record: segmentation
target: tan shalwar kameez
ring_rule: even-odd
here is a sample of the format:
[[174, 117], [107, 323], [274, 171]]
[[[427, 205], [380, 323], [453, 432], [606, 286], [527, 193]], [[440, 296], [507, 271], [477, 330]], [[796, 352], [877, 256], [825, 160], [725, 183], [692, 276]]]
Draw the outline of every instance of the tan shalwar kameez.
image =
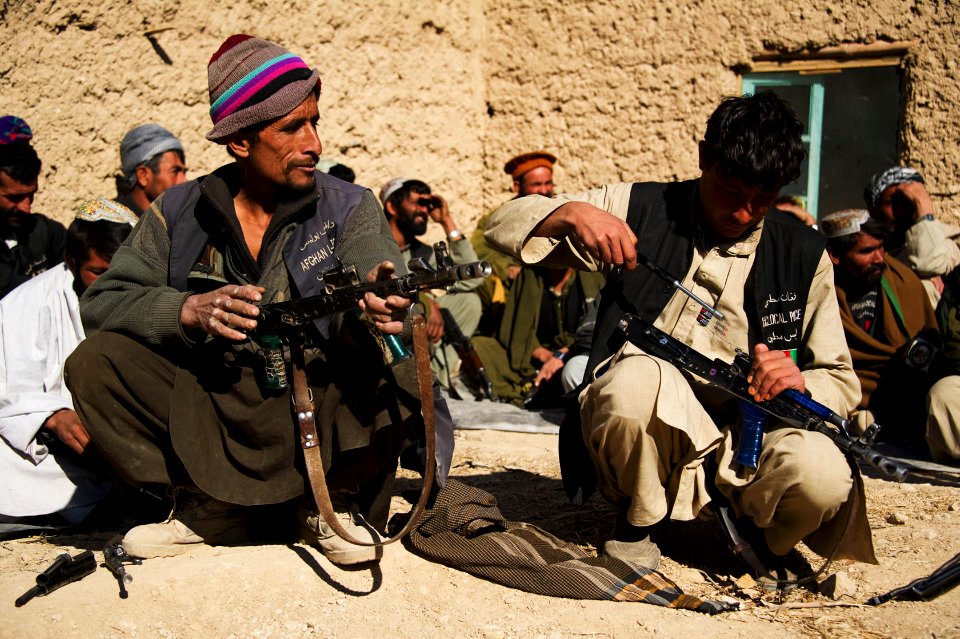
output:
[[[771, 550], [783, 555], [802, 539], [821, 555], [831, 554], [836, 543], [841, 543], [836, 556], [875, 562], [859, 476], [836, 447], [822, 434], [769, 424], [756, 472], [733, 463], [733, 425], [736, 421], [736, 403], [724, 392], [687, 377], [672, 365], [628, 343], [611, 358], [608, 370], [602, 365], [590, 373], [595, 380], [580, 395], [583, 432], [605, 497], [627, 504], [627, 520], [635, 526], [648, 526], [668, 516], [678, 520], [695, 519], [709, 500], [704, 462], [709, 452], [716, 451], [720, 469], [714, 481], [739, 514], [748, 515], [764, 531]], [[762, 229], [762, 221], [748, 237], [709, 248], [697, 245], [682, 284], [723, 313], [729, 329], [725, 336], [696, 322], [701, 306], [680, 292], [675, 293], [656, 320], [654, 325], [709, 357], [732, 361], [737, 348], [748, 351], [761, 340], [758, 327], [749, 325], [744, 309], [744, 291]], [[569, 200], [585, 201], [626, 220], [632, 184], [613, 184], [578, 195], [532, 196], [510, 201], [498, 210], [488, 226], [487, 239], [526, 262], [593, 270], [601, 267], [572, 236], [562, 239], [530, 237], [531, 232], [547, 216]], [[859, 387], [843, 335], [833, 284], [832, 265], [824, 253], [811, 284], [803, 321], [806, 353], [801, 354], [805, 384], [814, 399], [845, 415], [859, 403]]]

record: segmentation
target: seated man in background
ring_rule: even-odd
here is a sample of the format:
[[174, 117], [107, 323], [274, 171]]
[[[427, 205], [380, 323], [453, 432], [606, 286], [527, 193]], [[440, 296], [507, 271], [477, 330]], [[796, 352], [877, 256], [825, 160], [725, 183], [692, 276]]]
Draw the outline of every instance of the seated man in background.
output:
[[960, 394], [956, 394], [956, 375], [949, 375], [938, 381], [937, 351], [941, 343], [937, 320], [920, 280], [906, 265], [885, 253], [884, 242], [892, 231], [891, 227], [871, 217], [865, 209], [837, 211], [821, 218], [821, 228], [828, 239], [827, 249], [834, 267], [836, 288], [845, 335], [863, 396], [851, 421], [855, 430], [861, 432], [873, 422], [881, 424], [880, 438], [922, 450], [927, 448], [935, 461], [954, 462], [960, 458]]
[[122, 174], [115, 179], [118, 193], [116, 201], [130, 209], [139, 217], [156, 198], [170, 187], [182, 183], [186, 180], [187, 172], [184, 149], [181, 143], [171, 132], [156, 124], [149, 123], [134, 128], [125, 135], [120, 145], [120, 154]]
[[0, 482], [0, 524], [48, 523], [53, 524], [78, 524], [111, 491], [111, 483], [93, 467], [89, 456], [83, 457], [89, 443], [89, 435], [74, 410], [71, 396], [62, 379], [65, 359], [85, 337], [79, 314], [79, 296], [107, 269], [114, 254], [137, 220], [135, 214], [111, 200], [84, 201], [67, 231], [65, 262], [26, 282], [0, 302]]
[[807, 226], [817, 228], [816, 219], [804, 208], [805, 204], [802, 198], [798, 196], [785, 194], [777, 197], [772, 204], [773, 209], [789, 214], [796, 218]]
[[[515, 194], [514, 198], [535, 194], [551, 198], [554, 192], [553, 177], [553, 167], [557, 160], [556, 156], [544, 151], [535, 151], [514, 156], [504, 166], [504, 172], [512, 177], [512, 189]], [[489, 244], [484, 237], [488, 222], [495, 211], [491, 211], [479, 219], [470, 240], [478, 256], [490, 263], [496, 275], [508, 289], [519, 274], [522, 265], [519, 260]]]
[[[564, 391], [560, 376], [566, 361], [582, 352], [583, 342], [576, 339], [584, 319], [593, 307], [604, 281], [603, 273], [584, 273], [571, 268], [556, 269], [539, 266], [524, 266], [507, 292], [499, 328], [490, 336], [474, 337], [474, 347], [485, 365], [497, 398], [518, 405], [540, 408], [561, 405], [560, 396]], [[531, 395], [535, 392], [535, 404]]]
[[[417, 238], [427, 232], [428, 219], [439, 223], [444, 231], [450, 256], [455, 265], [478, 261], [473, 248], [458, 228], [445, 199], [433, 193], [427, 184], [419, 180], [397, 177], [385, 183], [381, 189], [380, 196], [387, 219], [405, 265], [411, 258], [424, 258], [432, 268], [438, 268], [433, 248]], [[457, 282], [443, 295], [422, 294], [420, 298], [427, 308], [427, 335], [433, 344], [431, 360], [432, 370], [444, 388], [451, 388], [451, 377], [457, 369], [459, 358], [453, 346], [445, 339], [445, 325], [440, 309], [447, 309], [463, 334], [469, 338], [476, 331], [481, 315], [481, 301], [476, 291], [483, 283], [482, 278]]]
[[885, 249], [893, 257], [908, 265], [920, 277], [932, 307], [936, 307], [943, 289], [942, 277], [960, 265], [960, 248], [957, 244], [960, 229], [945, 226], [934, 217], [933, 204], [921, 174], [914, 168], [895, 166], [873, 176], [863, 192], [870, 216], [881, 222], [892, 226], [892, 233], [885, 243]]
[[[471, 242], [479, 258], [488, 261], [491, 265], [493, 274], [485, 280], [482, 287], [478, 290], [483, 306], [480, 328], [481, 335], [493, 335], [499, 330], [506, 300], [506, 293], [520, 273], [522, 266], [520, 261], [513, 256], [499, 250], [485, 240], [484, 235], [488, 222], [494, 211], [490, 211], [479, 219], [471, 236]], [[557, 158], [553, 155], [544, 151], [535, 151], [514, 156], [504, 166], [504, 172], [511, 176], [514, 198], [535, 194], [551, 198], [554, 192], [553, 177], [553, 168]]]
[[353, 169], [335, 160], [326, 158], [321, 158], [317, 164], [317, 170], [325, 173], [329, 175], [350, 183], [355, 183], [356, 175]]
[[66, 230], [62, 224], [32, 210], [33, 201], [38, 189], [38, 179], [42, 164], [31, 142], [33, 135], [29, 126], [21, 118], [7, 115], [0, 118], [0, 299], [22, 283], [63, 261]]

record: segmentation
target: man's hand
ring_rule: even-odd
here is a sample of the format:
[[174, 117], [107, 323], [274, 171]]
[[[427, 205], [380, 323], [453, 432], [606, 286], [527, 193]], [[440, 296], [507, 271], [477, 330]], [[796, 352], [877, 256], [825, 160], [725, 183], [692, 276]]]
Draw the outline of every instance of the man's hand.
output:
[[188, 296], [181, 309], [180, 318], [181, 325], [186, 329], [191, 330], [199, 329], [211, 335], [235, 341], [247, 340], [247, 331], [254, 329], [257, 324], [253, 318], [259, 314], [259, 308], [250, 302], [259, 302], [266, 289], [250, 285], [228, 285], [207, 293]]
[[427, 313], [426, 328], [426, 334], [429, 340], [433, 343], [437, 342], [444, 336], [445, 326], [438, 302], [429, 296], [424, 296], [424, 299], [429, 306], [429, 312]]
[[764, 344], [757, 344], [754, 349], [752, 368], [748, 373], [747, 380], [750, 384], [749, 391], [755, 401], [765, 401], [771, 399], [786, 389], [794, 389], [804, 393], [805, 387], [805, 381], [798, 366], [794, 363], [793, 359], [781, 351], [772, 351]]
[[[558, 371], [562, 370], [564, 363], [563, 359], [556, 357], [553, 351], [541, 346], [536, 348], [531, 354], [532, 358], [538, 360], [540, 363], [539, 371], [533, 381], [533, 385], [537, 387], [544, 381], [549, 381]], [[561, 352], [566, 352], [563, 348]]]
[[78, 454], [83, 454], [90, 441], [90, 436], [80, 421], [76, 412], [70, 409], [61, 409], [46, 419], [42, 426], [56, 435], [61, 442]]
[[435, 194], [429, 195], [422, 195], [420, 200], [427, 208], [430, 219], [438, 223], [443, 227], [444, 233], [448, 235], [453, 231], [457, 229], [457, 225], [450, 212], [448, 204], [443, 197]]
[[884, 198], [889, 196], [892, 209], [894, 223], [898, 226], [910, 226], [921, 217], [933, 212], [932, 200], [928, 192], [922, 183], [910, 181], [897, 184], [889, 187], [890, 193], [884, 192]]
[[[404, 296], [389, 296], [386, 300], [371, 293], [367, 293], [359, 303], [360, 307], [367, 316], [381, 332], [389, 334], [400, 334], [403, 329], [403, 323], [412, 301]], [[392, 262], [384, 261], [371, 269], [366, 278], [368, 282], [380, 281], [393, 278], [396, 270], [395, 266]]]
[[600, 262], [633, 270], [637, 267], [636, 237], [626, 222], [607, 212], [587, 203], [574, 201], [563, 204], [539, 224], [533, 231], [534, 235], [544, 237], [561, 237], [571, 234], [575, 234], [589, 254]]

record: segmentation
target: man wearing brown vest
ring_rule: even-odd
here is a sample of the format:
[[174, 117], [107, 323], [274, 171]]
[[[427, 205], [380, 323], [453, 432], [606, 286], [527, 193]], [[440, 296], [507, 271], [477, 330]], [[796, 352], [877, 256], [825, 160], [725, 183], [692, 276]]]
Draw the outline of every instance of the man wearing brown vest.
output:
[[[152, 491], [174, 490], [175, 508], [168, 521], [134, 527], [123, 540], [126, 552], [143, 558], [181, 553], [198, 544], [237, 544], [255, 538], [259, 527], [282, 528], [286, 519], [263, 513], [263, 508], [301, 503], [298, 516], [301, 538], [315, 545], [335, 564], [355, 564], [379, 559], [380, 547], [347, 544], [318, 514], [305, 483], [302, 452], [309, 447], [297, 437], [289, 387], [267, 384], [265, 343], [258, 342], [258, 304], [321, 294], [326, 270], [340, 262], [354, 267], [369, 280], [391, 277], [401, 257], [373, 193], [315, 171], [322, 150], [317, 130], [320, 83], [317, 71], [279, 45], [255, 37], [234, 34], [224, 42], [208, 63], [212, 127], [206, 138], [223, 146], [235, 160], [210, 174], [166, 190], [145, 213], [128, 242], [117, 252], [110, 270], [88, 290], [80, 305], [85, 326], [93, 333], [67, 362], [67, 380], [83, 422], [91, 425], [91, 441], [126, 481]], [[391, 368], [385, 364], [380, 333], [401, 334], [410, 301], [402, 297], [380, 298], [368, 293], [355, 311], [322, 318], [308, 326], [302, 364], [315, 412], [298, 408], [297, 421], [315, 420], [325, 476], [339, 523], [353, 539], [377, 543], [386, 523], [392, 482], [400, 454], [422, 427], [416, 374], [410, 359]], [[443, 478], [452, 450], [452, 426], [446, 423], [447, 443], [441, 447], [438, 475]]]

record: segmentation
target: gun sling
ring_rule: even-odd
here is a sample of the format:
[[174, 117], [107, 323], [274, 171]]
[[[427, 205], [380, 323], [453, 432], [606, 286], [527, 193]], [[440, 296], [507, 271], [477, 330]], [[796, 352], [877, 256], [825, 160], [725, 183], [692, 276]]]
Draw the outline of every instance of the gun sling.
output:
[[344, 530], [335, 513], [326, 483], [314, 412], [314, 404], [304, 369], [302, 345], [293, 343], [290, 348], [293, 367], [293, 392], [292, 397], [300, 430], [301, 441], [309, 483], [320, 515], [331, 529], [344, 540], [357, 546], [382, 546], [397, 541], [409, 533], [419, 522], [434, 482], [436, 466], [436, 451], [432, 378], [426, 332], [426, 321], [422, 313], [413, 311], [412, 318], [414, 351], [426, 442], [425, 469], [421, 493], [408, 521], [400, 532], [382, 542], [366, 542], [357, 540]]

